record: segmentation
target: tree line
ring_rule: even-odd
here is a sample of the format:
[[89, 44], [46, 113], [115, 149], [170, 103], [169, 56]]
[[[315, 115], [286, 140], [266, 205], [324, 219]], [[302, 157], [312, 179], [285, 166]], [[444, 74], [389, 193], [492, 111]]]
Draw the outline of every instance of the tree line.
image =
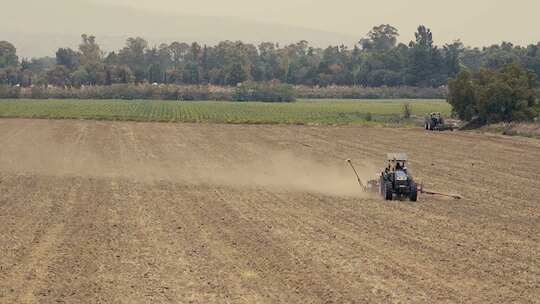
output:
[[498, 69], [510, 63], [519, 63], [540, 76], [540, 43], [523, 47], [507, 43], [481, 48], [469, 48], [458, 41], [438, 47], [434, 44], [432, 31], [424, 26], [419, 26], [415, 34], [415, 39], [408, 44], [398, 43], [399, 31], [391, 25], [381, 25], [375, 27], [351, 49], [343, 45], [324, 48], [312, 47], [305, 41], [283, 46], [276, 43], [267, 42], [255, 45], [238, 41], [224, 41], [212, 46], [179, 42], [152, 46], [141, 37], [129, 38], [122, 49], [107, 53], [103, 52], [95, 36], [83, 35], [78, 49], [59, 48], [54, 57], [48, 57], [19, 60], [15, 46], [5, 41], [0, 42], [0, 84], [26, 87], [39, 86], [75, 87], [101, 85], [154, 83], [169, 84], [233, 86], [246, 81], [259, 82], [278, 81], [285, 84], [315, 86], [336, 85], [340, 86], [393, 87], [403, 86], [436, 88], [447, 84], [449, 78], [454, 78], [464, 69], [477, 70], [481, 68]]

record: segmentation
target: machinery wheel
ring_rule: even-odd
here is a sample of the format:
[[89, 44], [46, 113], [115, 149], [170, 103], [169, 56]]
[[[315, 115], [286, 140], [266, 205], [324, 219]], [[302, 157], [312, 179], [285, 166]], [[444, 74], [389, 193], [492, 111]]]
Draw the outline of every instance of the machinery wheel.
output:
[[389, 182], [387, 182], [383, 185], [385, 185], [385, 189], [384, 196], [385, 200], [390, 201], [394, 198], [393, 197], [392, 184]]
[[424, 128], [425, 126], [425, 130], [428, 130], [428, 123], [425, 123]]
[[410, 201], [415, 202], [417, 201], [418, 193], [418, 188], [415, 182], [412, 182], [410, 186], [411, 187], [409, 196], [410, 200]]
[[432, 127], [431, 122], [428, 122], [427, 126], [427, 130], [431, 131], [432, 129]]

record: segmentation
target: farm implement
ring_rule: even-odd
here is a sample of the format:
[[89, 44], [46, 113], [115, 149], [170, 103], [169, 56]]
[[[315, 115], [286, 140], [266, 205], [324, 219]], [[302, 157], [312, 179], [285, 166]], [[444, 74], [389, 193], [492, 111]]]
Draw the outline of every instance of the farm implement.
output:
[[424, 123], [425, 130], [432, 131], [455, 131], [453, 130], [457, 127], [453, 124], [447, 123], [442, 116], [441, 113], [430, 113], [425, 119], [425, 125]]
[[418, 185], [410, 173], [407, 167], [408, 159], [406, 154], [402, 153], [394, 153], [388, 154], [387, 161], [387, 165], [381, 173], [379, 179], [368, 180], [365, 185], [362, 181], [351, 159], [346, 160], [354, 172], [360, 186], [365, 192], [378, 193], [386, 200], [389, 201], [396, 199], [408, 199], [411, 201], [416, 202], [419, 194], [449, 197], [455, 199], [462, 199], [461, 195], [450, 194], [426, 190], [423, 186], [423, 184]]

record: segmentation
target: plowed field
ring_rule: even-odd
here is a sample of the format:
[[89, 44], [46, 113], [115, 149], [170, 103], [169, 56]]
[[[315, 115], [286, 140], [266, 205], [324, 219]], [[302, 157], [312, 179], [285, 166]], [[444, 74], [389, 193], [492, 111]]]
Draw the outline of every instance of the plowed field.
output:
[[[361, 127], [182, 124], [4, 119], [0, 121], [0, 303], [438, 303], [540, 303], [540, 140], [465, 133], [427, 133], [422, 130]], [[363, 178], [375, 176], [387, 152], [408, 152], [411, 172], [430, 189], [464, 195], [462, 201], [421, 195], [418, 203], [388, 202], [361, 192], [344, 159], [353, 158]]]

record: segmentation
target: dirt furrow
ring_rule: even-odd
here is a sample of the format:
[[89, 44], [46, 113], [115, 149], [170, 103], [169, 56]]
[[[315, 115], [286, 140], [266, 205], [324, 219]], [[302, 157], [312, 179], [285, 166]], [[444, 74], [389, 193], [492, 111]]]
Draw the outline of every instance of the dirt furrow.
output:
[[[430, 134], [421, 130], [342, 126], [264, 126], [32, 120], [0, 119], [0, 303], [396, 303], [538, 303], [540, 268], [540, 211], [538, 203], [540, 146], [539, 141], [462, 132]], [[455, 200], [421, 195], [418, 203], [404, 201], [384, 202], [379, 197], [362, 194], [344, 158], [353, 158], [363, 179], [377, 175], [387, 152], [408, 152], [411, 172], [430, 189], [462, 194], [465, 199]]]

